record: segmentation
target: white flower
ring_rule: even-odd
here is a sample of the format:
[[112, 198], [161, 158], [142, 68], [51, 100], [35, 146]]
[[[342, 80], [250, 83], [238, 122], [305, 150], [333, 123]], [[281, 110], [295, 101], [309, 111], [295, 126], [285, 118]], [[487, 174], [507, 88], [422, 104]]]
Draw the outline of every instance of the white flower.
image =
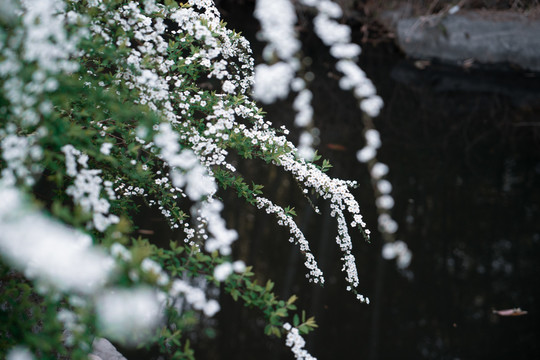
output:
[[284, 62], [279, 62], [272, 65], [260, 64], [255, 69], [254, 87], [253, 96], [257, 99], [266, 104], [272, 103], [279, 99], [283, 99], [288, 95], [290, 83], [294, 78], [294, 70], [290, 65]]
[[185, 190], [190, 199], [194, 201], [198, 201], [205, 196], [213, 194], [217, 189], [217, 185], [215, 182], [214, 178], [206, 174], [206, 170], [201, 166], [198, 166], [190, 170], [187, 174], [187, 184]]
[[19, 191], [9, 187], [4, 187], [0, 181], [0, 197], [2, 201], [0, 207], [0, 255], [23, 272], [28, 278], [41, 280], [62, 290], [70, 290], [91, 293], [102, 287], [106, 283], [114, 265], [112, 259], [98, 249], [93, 247], [91, 237], [65, 225], [53, 220], [36, 210], [29, 208]]
[[348, 43], [350, 40], [351, 30], [349, 26], [337, 23], [337, 22], [331, 19], [326, 15], [319, 13], [315, 18], [313, 22], [315, 31], [319, 37], [325, 45], [330, 46], [337, 43]]
[[137, 344], [144, 341], [161, 321], [162, 317], [161, 306], [156, 293], [152, 290], [145, 288], [138, 288], [124, 289], [116, 288], [103, 293], [98, 296], [96, 300], [96, 307], [98, 318], [98, 323], [102, 331], [111, 339], [123, 341], [133, 344]]
[[383, 258], [387, 260], [389, 260], [394, 258], [397, 256], [397, 252], [394, 243], [386, 243], [383, 245], [382, 254]]
[[290, 347], [296, 359], [305, 360], [316, 360], [316, 358], [311, 355], [308, 351], [304, 349], [305, 344], [305, 340], [303, 338], [299, 333], [298, 329], [293, 327], [288, 323], [284, 323], [283, 328], [287, 331], [286, 344], [289, 348]]
[[371, 146], [377, 149], [380, 148], [381, 144], [380, 135], [378, 131], [374, 129], [367, 129], [364, 135], [368, 146]]
[[219, 304], [216, 300], [212, 299], [206, 303], [206, 304], [203, 309], [203, 313], [204, 312], [206, 316], [211, 317], [215, 315], [220, 309], [220, 305]]
[[400, 240], [393, 242], [385, 243], [382, 250], [382, 254], [383, 258], [388, 260], [393, 259], [397, 257], [397, 266], [402, 269], [403, 269], [409, 266], [412, 258], [412, 254], [405, 243]]
[[349, 43], [347, 44], [337, 43], [339, 44], [335, 44], [330, 48], [330, 52], [332, 56], [339, 59], [344, 58], [353, 58], [357, 56], [361, 53], [361, 47], [356, 44]]
[[371, 170], [371, 176], [375, 179], [379, 179], [387, 174], [388, 174], [389, 169], [387, 165], [379, 162], [379, 163], [374, 164], [374, 165]]
[[158, 275], [163, 271], [160, 265], [156, 262], [148, 258], [145, 258], [141, 263], [141, 269], [146, 272], [151, 273]]
[[390, 182], [387, 180], [383, 179], [377, 181], [377, 188], [381, 194], [389, 194], [392, 190], [392, 186]]
[[260, 39], [267, 41], [268, 45], [264, 50], [265, 58], [268, 60], [272, 55], [275, 51], [280, 59], [287, 61], [291, 60], [301, 47], [300, 41], [296, 38], [296, 34], [294, 28], [297, 19], [294, 7], [289, 0], [258, 0], [255, 7], [254, 16], [258, 19], [261, 24], [261, 30], [258, 35]]
[[365, 163], [373, 159], [376, 155], [376, 151], [375, 147], [367, 146], [362, 149], [358, 151], [356, 155], [359, 162]]
[[246, 267], [245, 263], [243, 261], [239, 260], [237, 261], [235, 261], [232, 265], [234, 271], [238, 273], [242, 273], [245, 271]]
[[399, 254], [397, 261], [397, 265], [400, 269], [404, 269], [408, 267], [410, 264], [412, 257], [412, 253], [408, 250]]
[[222, 87], [223, 91], [227, 93], [234, 93], [236, 87], [231, 81], [227, 80], [223, 83]]
[[100, 152], [105, 155], [110, 155], [110, 150], [112, 149], [113, 145], [112, 143], [106, 142], [104, 143], [103, 143], [100, 149]]
[[393, 208], [394, 204], [394, 199], [389, 195], [382, 195], [376, 199], [376, 203], [377, 207], [387, 210]]
[[356, 84], [354, 91], [355, 96], [360, 99], [370, 97], [376, 94], [376, 90], [374, 86], [370, 80], [366, 78], [360, 83]]
[[378, 220], [379, 228], [382, 232], [385, 232], [391, 234], [395, 233], [398, 229], [398, 225], [388, 214], [384, 213], [379, 216]]
[[131, 259], [131, 252], [125, 248], [122, 244], [118, 243], [114, 243], [111, 247], [110, 250], [111, 254], [115, 257], [120, 258], [125, 261], [130, 261]]
[[338, 18], [342, 16], [343, 15], [341, 7], [336, 3], [329, 0], [323, 0], [318, 2], [317, 6], [319, 11], [324, 14], [332, 18]]
[[214, 277], [217, 281], [221, 282], [226, 280], [230, 274], [232, 274], [233, 270], [233, 266], [229, 262], [225, 262], [215, 267], [214, 272]]
[[376, 117], [378, 116], [383, 105], [383, 101], [382, 100], [379, 96], [375, 95], [368, 97], [367, 99], [361, 100], [360, 108], [363, 111], [371, 117]]
[[6, 360], [33, 360], [35, 359], [33, 355], [28, 348], [21, 346], [16, 346], [10, 350], [6, 356]]

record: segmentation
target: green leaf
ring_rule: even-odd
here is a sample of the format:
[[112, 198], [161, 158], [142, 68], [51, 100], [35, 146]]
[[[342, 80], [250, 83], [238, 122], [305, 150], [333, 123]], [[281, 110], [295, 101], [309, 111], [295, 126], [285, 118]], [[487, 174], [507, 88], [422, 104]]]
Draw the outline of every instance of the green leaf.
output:
[[274, 326], [272, 328], [272, 334], [278, 337], [281, 337], [281, 333], [278, 327]]
[[270, 280], [268, 280], [266, 284], [265, 290], [268, 292], [269, 292], [273, 289], [274, 285], [274, 283]]
[[294, 303], [298, 298], [297, 296], [293, 294], [287, 301], [287, 304], [290, 305]]
[[284, 308], [279, 308], [281, 309], [277, 309], [276, 314], [281, 317], [286, 317], [287, 315], [287, 310]]
[[300, 322], [298, 314], [295, 314], [293, 318], [293, 323], [294, 327], [299, 327], [297, 326], [301, 323]]

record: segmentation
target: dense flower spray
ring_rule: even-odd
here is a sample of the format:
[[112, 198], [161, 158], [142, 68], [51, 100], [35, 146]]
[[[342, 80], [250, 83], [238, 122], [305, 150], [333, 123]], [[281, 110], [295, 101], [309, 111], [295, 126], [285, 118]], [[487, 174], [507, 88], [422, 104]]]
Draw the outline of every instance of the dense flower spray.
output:
[[[301, 65], [301, 45], [295, 33], [296, 13], [291, 1], [258, 1], [255, 15], [262, 23], [261, 37], [269, 43], [263, 52], [267, 63], [255, 67], [249, 42], [222, 24], [218, 10], [211, 0], [191, 0], [181, 5], [174, 1], [28, 0], [2, 2], [0, 37], [0, 196], [4, 200], [0, 208], [0, 270], [5, 279], [24, 279], [0, 283], [0, 306], [11, 314], [34, 313], [36, 324], [51, 324], [56, 332], [45, 344], [29, 342], [13, 336], [13, 329], [0, 327], [0, 333], [12, 350], [0, 348], [0, 355], [19, 356], [48, 352], [74, 359], [86, 359], [96, 335], [130, 345], [145, 340], [156, 342], [169, 358], [194, 358], [182, 331], [220, 311], [219, 288], [264, 314], [267, 334], [285, 335], [296, 357], [310, 359], [301, 336], [316, 327], [313, 319], [296, 320], [294, 329], [285, 319], [296, 310], [295, 297], [282, 301], [271, 292], [273, 284], [257, 285], [250, 267], [232, 257], [232, 245], [239, 235], [220, 216], [225, 205], [217, 194], [219, 189], [233, 189], [250, 204], [275, 216], [277, 223], [290, 229], [290, 239], [304, 255], [307, 279], [323, 285], [325, 279], [307, 240], [289, 210], [274, 203], [258, 184], [248, 184], [230, 160], [231, 154], [263, 161], [290, 173], [302, 188], [330, 202], [331, 215], [337, 222], [336, 241], [342, 254], [342, 267], [348, 287], [360, 301], [369, 303], [369, 299], [358, 292], [360, 285], [349, 230], [356, 227], [368, 240], [370, 234], [360, 212], [360, 206], [348, 190], [357, 183], [329, 177], [315, 159], [316, 130], [313, 126], [309, 80], [297, 76]], [[327, 0], [301, 2], [318, 10], [314, 20], [315, 31], [338, 61], [337, 67], [344, 75], [340, 83], [344, 89], [353, 90], [363, 111], [372, 117], [377, 115], [382, 104], [371, 83], [353, 61], [361, 49], [350, 42], [350, 29], [334, 21], [342, 14], [339, 6]], [[264, 117], [256, 102], [269, 103], [285, 97], [291, 89], [296, 92], [294, 124], [303, 129], [298, 148], [287, 137], [287, 129], [275, 129]], [[141, 207], [153, 208], [162, 215], [172, 235], [165, 247], [143, 236], [153, 231], [139, 228], [134, 220]], [[362, 159], [371, 160], [380, 143], [376, 131], [367, 132]], [[389, 182], [382, 179], [376, 183], [381, 194], [376, 203], [382, 209], [392, 208]], [[403, 264], [407, 259], [402, 245], [399, 251], [386, 249], [385, 257], [399, 256]], [[374, 178], [385, 176], [381, 163], [369, 167]], [[379, 220], [380, 226], [391, 232], [394, 222]], [[4, 294], [21, 293], [18, 302], [9, 301]], [[29, 330], [49, 334], [47, 325]]]

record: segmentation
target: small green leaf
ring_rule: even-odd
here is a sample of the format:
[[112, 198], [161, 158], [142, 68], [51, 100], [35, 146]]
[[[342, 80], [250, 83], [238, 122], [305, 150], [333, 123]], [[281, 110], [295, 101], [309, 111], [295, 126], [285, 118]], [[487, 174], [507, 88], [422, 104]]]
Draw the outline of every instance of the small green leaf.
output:
[[289, 305], [293, 304], [298, 298], [297, 296], [293, 294], [288, 300], [287, 303]]
[[268, 280], [266, 284], [266, 287], [265, 288], [267, 292], [269, 292], [273, 289], [274, 285], [274, 283], [270, 280]]
[[293, 318], [293, 323], [294, 327], [298, 327], [298, 326], [300, 322], [298, 314], [295, 314]]

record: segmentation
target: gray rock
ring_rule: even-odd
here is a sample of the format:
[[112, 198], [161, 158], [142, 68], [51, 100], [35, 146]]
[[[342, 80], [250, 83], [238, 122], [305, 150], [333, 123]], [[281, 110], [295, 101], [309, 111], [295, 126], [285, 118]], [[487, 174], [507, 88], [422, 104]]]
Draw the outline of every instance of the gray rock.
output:
[[95, 338], [92, 345], [93, 349], [92, 353], [88, 359], [95, 360], [127, 360], [122, 354], [118, 352], [116, 348], [107, 340], [103, 338]]
[[465, 61], [474, 61], [487, 64], [510, 63], [529, 70], [540, 71], [540, 21], [522, 14], [509, 12], [477, 11], [461, 11], [456, 14], [435, 15], [394, 20], [397, 42], [401, 49], [408, 55], [415, 58], [435, 58], [443, 61], [461, 64]]

